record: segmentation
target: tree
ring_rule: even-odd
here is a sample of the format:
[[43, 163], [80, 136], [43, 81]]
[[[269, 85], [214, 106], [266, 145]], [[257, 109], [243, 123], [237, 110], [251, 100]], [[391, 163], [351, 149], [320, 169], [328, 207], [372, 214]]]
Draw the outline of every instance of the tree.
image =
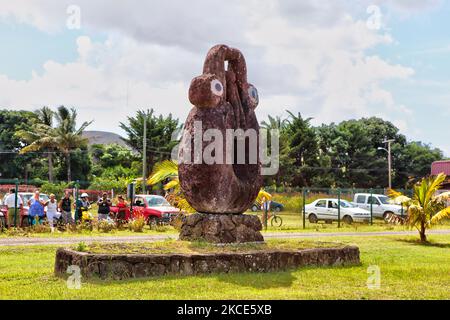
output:
[[68, 182], [72, 181], [71, 166], [71, 152], [77, 149], [87, 145], [87, 139], [82, 137], [83, 131], [93, 122], [84, 122], [77, 130], [76, 125], [77, 112], [74, 108], [68, 109], [64, 106], [60, 106], [55, 114], [57, 122], [57, 126], [54, 128], [45, 124], [39, 123], [31, 130], [25, 131], [21, 131], [17, 134], [29, 141], [33, 141], [29, 145], [21, 149], [20, 153], [23, 154], [40, 150], [52, 147], [62, 152], [65, 158], [66, 163], [67, 177]]
[[402, 203], [406, 205], [408, 215], [407, 222], [410, 227], [415, 227], [419, 232], [421, 242], [427, 242], [426, 230], [436, 223], [450, 216], [450, 207], [446, 207], [445, 202], [450, 198], [450, 194], [449, 192], [436, 196], [437, 192], [441, 187], [446, 178], [445, 174], [439, 174], [438, 176], [423, 178], [421, 182], [415, 185], [413, 189], [414, 193], [412, 198], [407, 197], [401, 193], [391, 190], [389, 195], [398, 203]]
[[34, 113], [27, 111], [18, 111], [0, 110], [0, 177], [4, 179], [20, 178], [25, 172], [26, 164], [30, 163], [37, 158], [35, 154], [29, 154], [25, 156], [18, 156], [18, 153], [21, 148], [26, 145], [26, 142], [15, 134], [18, 130], [29, 130], [33, 125], [34, 121], [36, 121], [36, 116]]
[[172, 133], [179, 128], [179, 123], [178, 119], [174, 119], [170, 113], [169, 116], [165, 117], [161, 115], [156, 116], [154, 110], [152, 109], [145, 111], [141, 110], [133, 117], [128, 117], [128, 123], [120, 123], [120, 127], [126, 132], [127, 138], [123, 139], [127, 144], [142, 154], [143, 152], [143, 136], [144, 120], [147, 121], [147, 164], [150, 169], [156, 163], [171, 158], [172, 149], [177, 145], [178, 141], [172, 141]]
[[[44, 107], [35, 111], [37, 117], [41, 123], [49, 127], [53, 127], [53, 123], [54, 113], [49, 107], [45, 106]], [[53, 181], [53, 154], [52, 152], [53, 148], [54, 147], [50, 146], [48, 147], [49, 151], [47, 154], [48, 162], [48, 172], [49, 182], [52, 183]]]
[[289, 156], [292, 160], [293, 170], [294, 171], [292, 183], [295, 186], [311, 186], [313, 171], [312, 167], [317, 166], [319, 153], [318, 144], [316, 133], [310, 122], [312, 118], [303, 119], [299, 112], [297, 116], [288, 111], [290, 117], [287, 121], [286, 133], [289, 138]]

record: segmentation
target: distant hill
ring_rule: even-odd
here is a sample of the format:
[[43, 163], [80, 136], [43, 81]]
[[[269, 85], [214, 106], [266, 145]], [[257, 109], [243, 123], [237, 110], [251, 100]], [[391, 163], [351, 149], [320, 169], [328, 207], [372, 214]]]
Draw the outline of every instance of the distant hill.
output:
[[97, 131], [86, 131], [84, 132], [83, 133], [83, 137], [87, 138], [89, 141], [89, 145], [98, 144], [102, 144], [106, 145], [111, 144], [117, 144], [125, 147], [131, 150], [132, 148], [129, 146], [122, 140], [120, 135], [111, 132]]

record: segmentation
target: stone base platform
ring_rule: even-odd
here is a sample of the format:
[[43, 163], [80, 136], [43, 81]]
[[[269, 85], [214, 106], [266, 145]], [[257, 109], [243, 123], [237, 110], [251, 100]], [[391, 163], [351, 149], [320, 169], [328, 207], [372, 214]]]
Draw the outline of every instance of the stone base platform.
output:
[[266, 272], [286, 270], [306, 266], [325, 266], [356, 265], [360, 263], [359, 247], [351, 246], [336, 248], [327, 248], [305, 249], [293, 251], [272, 250], [266, 251], [196, 254], [93, 254], [61, 248], [57, 250], [55, 265], [55, 275], [62, 277], [68, 277], [67, 271], [69, 266], [78, 266], [84, 278], [114, 279], [119, 280], [123, 279], [170, 275], [192, 275], [216, 273], [247, 272]]
[[179, 239], [186, 241], [193, 241], [200, 240], [215, 243], [235, 243], [258, 242], [265, 241], [261, 233], [262, 227], [261, 222], [257, 215], [237, 214], [211, 214], [195, 213], [185, 217], [182, 224]]

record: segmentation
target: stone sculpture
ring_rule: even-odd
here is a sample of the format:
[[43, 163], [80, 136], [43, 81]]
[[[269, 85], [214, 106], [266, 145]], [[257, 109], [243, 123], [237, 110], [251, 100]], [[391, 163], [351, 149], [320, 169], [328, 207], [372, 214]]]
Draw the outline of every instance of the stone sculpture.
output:
[[[228, 229], [220, 225], [220, 219], [211, 215], [239, 215], [246, 211], [255, 201], [262, 184], [258, 139], [252, 140], [245, 133], [259, 134], [259, 125], [254, 111], [259, 101], [258, 93], [255, 87], [247, 82], [247, 70], [245, 58], [239, 50], [223, 45], [217, 45], [210, 49], [204, 63], [203, 74], [192, 80], [189, 91], [189, 100], [194, 106], [185, 122], [185, 133], [180, 144], [179, 178], [182, 190], [191, 206], [200, 214], [197, 218], [190, 217], [189, 224], [185, 223], [180, 237], [185, 239], [208, 238], [215, 242], [241, 242], [262, 240], [260, 222], [255, 222], [254, 217], [244, 215], [240, 218], [229, 221], [247, 221]], [[215, 163], [206, 163], [202, 157], [199, 161], [195, 148], [195, 132], [198, 128], [200, 123], [202, 134], [211, 128], [220, 131], [222, 137], [230, 138], [230, 132], [234, 132], [231, 141], [222, 141], [218, 150], [214, 150]], [[196, 233], [192, 228], [199, 223], [215, 231], [206, 236], [202, 226], [196, 228]], [[201, 141], [201, 152], [206, 150], [211, 141]], [[237, 229], [242, 233], [253, 233], [248, 236], [236, 235]], [[238, 150], [242, 151], [246, 154], [238, 154]], [[246, 161], [238, 161], [239, 157]], [[243, 148], [239, 149], [240, 142]]]

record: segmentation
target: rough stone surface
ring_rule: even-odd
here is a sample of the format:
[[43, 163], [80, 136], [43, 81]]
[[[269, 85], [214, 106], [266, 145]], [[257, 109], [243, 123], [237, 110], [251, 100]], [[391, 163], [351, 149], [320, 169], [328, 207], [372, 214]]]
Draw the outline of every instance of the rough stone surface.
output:
[[265, 241], [260, 231], [262, 230], [262, 225], [260, 220], [257, 216], [241, 214], [237, 215], [232, 215], [203, 214], [198, 213], [187, 216], [183, 222], [179, 238], [186, 241], [204, 240], [215, 243], [234, 243], [257, 242]]
[[304, 266], [335, 266], [360, 264], [359, 249], [353, 245], [341, 248], [327, 248], [307, 249], [295, 251], [260, 251], [241, 253], [219, 253], [186, 255], [182, 254], [161, 255], [155, 254], [144, 255], [130, 254], [122, 255], [92, 254], [74, 251], [69, 249], [59, 248], [56, 255], [55, 266], [55, 275], [62, 277], [68, 277], [67, 268], [74, 265], [79, 266], [83, 277], [88, 278], [113, 279], [117, 280], [168, 275], [191, 275], [217, 273], [244, 272], [268, 272], [298, 268]]
[[[203, 158], [197, 157], [194, 138], [196, 133], [202, 136], [208, 129], [214, 129], [221, 133], [223, 140], [227, 138], [227, 131], [241, 129], [246, 132], [259, 133], [259, 125], [254, 111], [258, 103], [258, 94], [256, 90], [247, 80], [247, 70], [244, 56], [239, 50], [223, 45], [218, 45], [210, 49], [206, 57], [202, 75], [193, 79], [190, 86], [189, 93], [190, 102], [195, 106], [191, 111], [185, 123], [185, 133], [182, 138], [179, 151], [179, 174], [180, 184], [184, 194], [190, 204], [197, 212], [219, 214], [237, 214], [245, 212], [253, 203], [262, 185], [261, 170], [261, 162], [259, 158], [259, 141], [251, 141], [243, 135], [238, 135], [228, 141], [222, 141], [212, 153], [210, 147], [211, 141], [204, 140], [201, 146]], [[237, 164], [235, 152], [236, 147], [240, 142], [244, 146], [245, 158], [245, 163]], [[216, 160], [211, 163], [205, 163], [205, 155], [211, 155]], [[196, 127], [195, 123], [201, 123], [201, 128]], [[254, 160], [250, 156], [255, 149]], [[228, 60], [228, 69], [224, 66]]]

